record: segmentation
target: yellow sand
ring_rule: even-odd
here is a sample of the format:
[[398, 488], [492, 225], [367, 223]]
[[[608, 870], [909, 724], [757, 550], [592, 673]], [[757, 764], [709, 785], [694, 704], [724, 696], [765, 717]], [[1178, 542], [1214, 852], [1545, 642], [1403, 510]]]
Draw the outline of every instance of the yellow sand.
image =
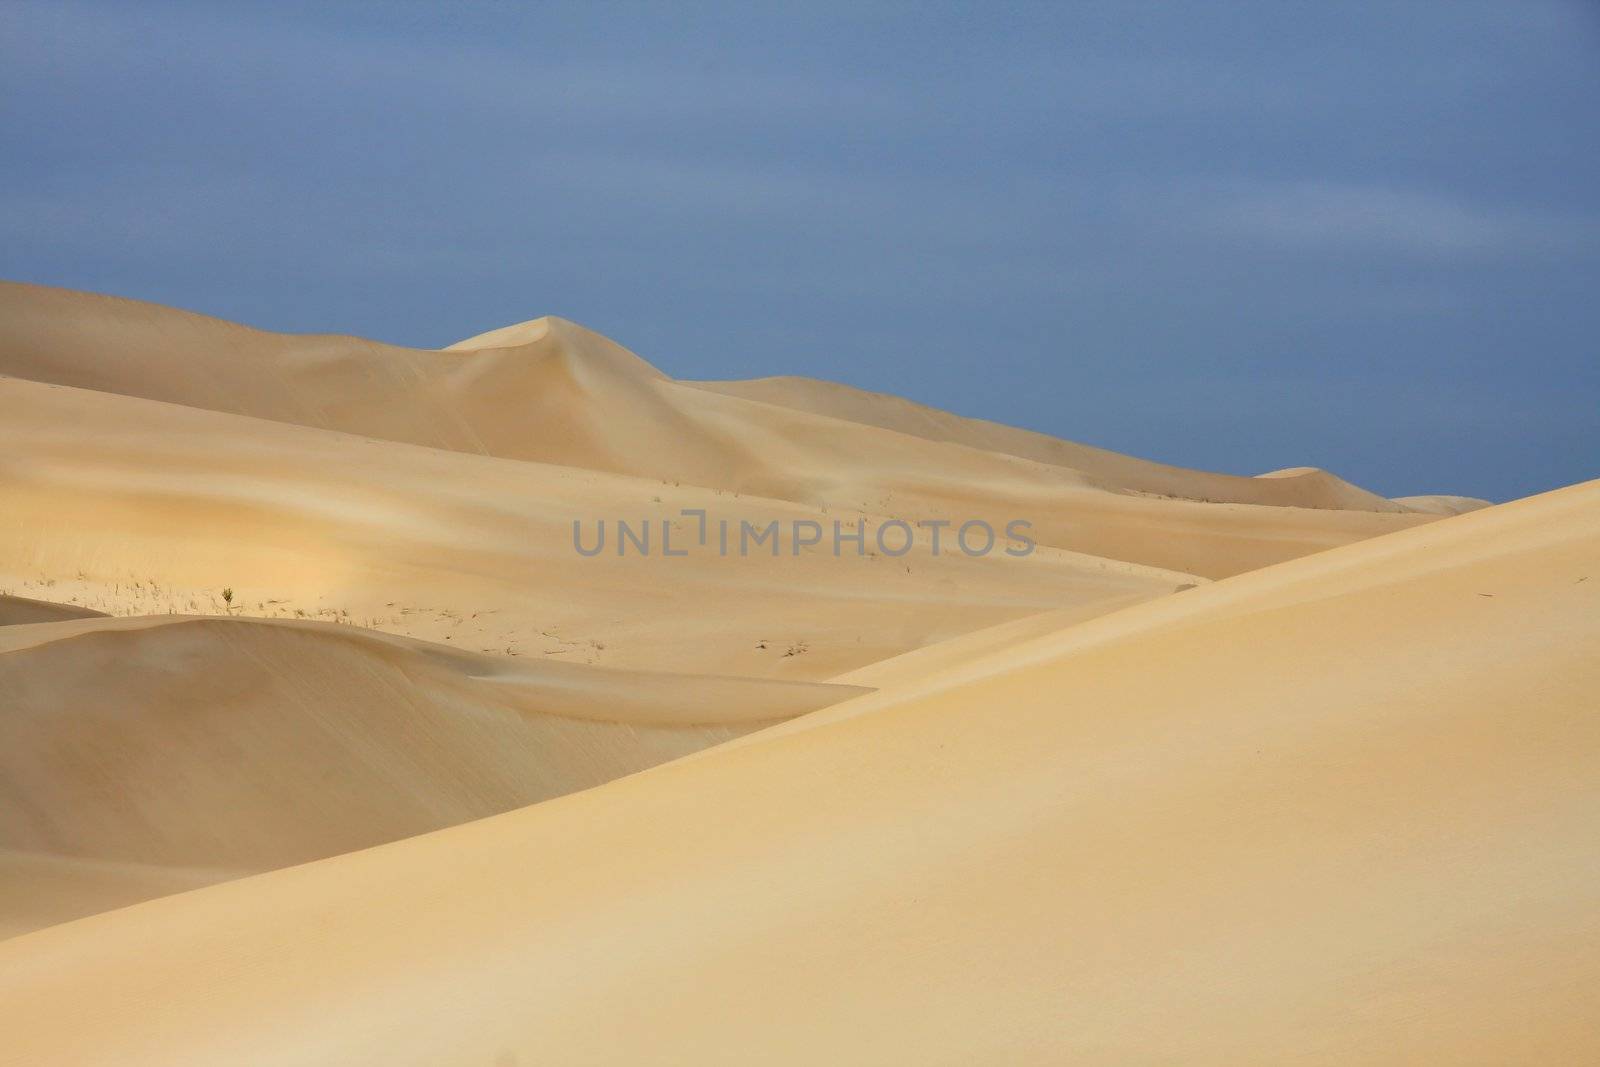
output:
[[[0, 1064], [1086, 1063], [1585, 1063], [1600, 1059], [1600, 849], [1600, 482], [1496, 507], [1462, 497], [1382, 498], [1313, 467], [1246, 477], [1182, 470], [807, 379], [678, 383], [600, 335], [557, 319], [531, 320], [433, 353], [344, 338], [275, 335], [149, 304], [0, 284], [0, 938]], [[926, 530], [909, 553], [577, 557], [571, 521], [647, 517], [689, 527], [685, 507], [736, 522], [1029, 517], [1042, 548], [1027, 558], [934, 553]]]
[[1600, 970], [1594, 828], [1600, 818], [1600, 736], [1592, 713], [1600, 674], [1600, 482], [1236, 578], [1042, 637], [941, 680], [864, 697], [764, 735], [588, 792], [432, 835], [62, 925], [0, 945], [0, 1018], [15, 1062], [519, 1063], [976, 1062], [1392, 1063], [1585, 1062], [1600, 1054], [1591, 1001]]
[[96, 617], [105, 614], [74, 605], [0, 594], [0, 626], [46, 622]]
[[[827, 520], [860, 513], [906, 519], [983, 519], [1000, 528], [1013, 518], [1028, 519], [1040, 544], [1215, 578], [1430, 519], [1317, 471], [1304, 478], [1255, 479], [1186, 471], [944, 414], [938, 432], [863, 404], [813, 402], [797, 387], [760, 388], [751, 398], [671, 380], [640, 358], [592, 331], [559, 319], [543, 319], [500, 330], [442, 352], [399, 348], [352, 338], [272, 334], [154, 305], [40, 287], [0, 284], [0, 374], [474, 454], [526, 460], [792, 502]], [[642, 502], [665, 493], [634, 483]]]
[[[15, 625], [0, 629], [0, 776], [9, 802], [0, 806], [0, 870], [12, 857], [32, 862], [0, 879], [49, 878], [38, 892], [0, 891], [0, 928], [25, 929], [36, 910], [57, 921], [98, 910], [99, 894], [70, 886], [74, 872], [89, 886], [112, 885], [131, 870], [134, 880], [117, 904], [156, 895], [165, 883], [144, 872], [226, 871], [209, 880], [305, 862], [446, 827], [583, 789], [866, 691], [858, 686], [623, 671], [547, 659], [532, 661], [492, 657], [328, 623], [164, 616]], [[81, 911], [57, 899], [70, 892], [86, 897]]]

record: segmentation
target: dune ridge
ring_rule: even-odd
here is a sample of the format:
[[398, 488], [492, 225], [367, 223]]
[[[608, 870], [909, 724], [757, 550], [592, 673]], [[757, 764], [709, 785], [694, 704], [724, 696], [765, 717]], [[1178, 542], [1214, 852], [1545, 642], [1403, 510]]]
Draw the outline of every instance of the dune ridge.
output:
[[[0, 284], [0, 374], [461, 452], [541, 462], [796, 502], [806, 506], [924, 519], [980, 517], [1003, 526], [1023, 506], [1045, 545], [1216, 577], [1428, 519], [1324, 474], [1312, 479], [1250, 479], [1182, 470], [946, 415], [932, 433], [916, 419], [881, 413], [893, 398], [858, 404], [842, 386], [821, 403], [794, 401], [794, 390], [741, 390], [674, 381], [619, 345], [578, 325], [552, 317], [500, 329], [440, 351], [401, 348], [353, 338], [272, 334], [154, 305], [32, 286]], [[1218, 504], [1274, 508], [1274, 514], [1239, 513]]]

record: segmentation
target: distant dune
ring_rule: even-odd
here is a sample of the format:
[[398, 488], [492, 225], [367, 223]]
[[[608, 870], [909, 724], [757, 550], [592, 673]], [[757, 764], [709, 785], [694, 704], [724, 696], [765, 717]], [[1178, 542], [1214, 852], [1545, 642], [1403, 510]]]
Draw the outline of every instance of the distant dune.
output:
[[[806, 507], [915, 519], [982, 518], [1001, 526], [1014, 517], [1029, 518], [1040, 544], [1216, 578], [1422, 521], [1403, 506], [1332, 479], [1254, 479], [1185, 471], [915, 407], [907, 402], [814, 383], [801, 390], [784, 381], [706, 385], [674, 382], [638, 357], [596, 333], [554, 317], [506, 327], [442, 351], [404, 349], [346, 337], [272, 334], [154, 305], [38, 287], [0, 284], [0, 374], [473, 454], [528, 460], [795, 502]], [[1275, 506], [1267, 513], [1201, 506], [1197, 502]]]
[[1145, 493], [1212, 502], [1387, 512], [1407, 510], [1406, 505], [1371, 494], [1322, 471], [1302, 467], [1261, 476], [1281, 480], [1264, 484], [1249, 478], [1172, 467], [983, 420], [961, 417], [900, 398], [813, 379], [785, 377], [735, 381], [685, 383], [699, 388], [891, 430], [932, 441], [953, 443], [1083, 472], [1105, 485]]
[[1395, 502], [1403, 505], [1413, 511], [1429, 514], [1446, 515], [1461, 514], [1493, 505], [1490, 501], [1477, 498], [1461, 496], [1434, 495], [1432, 496], [1415, 496], [1395, 498]]

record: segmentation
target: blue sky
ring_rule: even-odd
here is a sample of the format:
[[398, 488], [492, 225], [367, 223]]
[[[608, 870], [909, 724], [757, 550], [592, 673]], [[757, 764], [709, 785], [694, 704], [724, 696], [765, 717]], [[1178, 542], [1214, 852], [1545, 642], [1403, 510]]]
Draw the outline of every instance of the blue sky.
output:
[[1504, 499], [1600, 475], [1600, 11], [1594, 2], [1062, 4], [549, 5], [85, 4], [2, 2], [0, 19], [0, 276], [156, 300], [276, 330], [346, 332], [428, 346], [540, 314], [557, 313], [606, 332], [678, 378], [800, 374], [833, 379], [1152, 458], [1238, 473], [1314, 464], [1386, 493], [1454, 492]]

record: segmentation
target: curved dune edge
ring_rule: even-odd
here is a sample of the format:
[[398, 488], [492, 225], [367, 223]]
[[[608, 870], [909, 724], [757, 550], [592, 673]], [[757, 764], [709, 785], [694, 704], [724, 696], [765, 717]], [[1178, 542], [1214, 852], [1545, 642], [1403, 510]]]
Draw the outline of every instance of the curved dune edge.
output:
[[62, 604], [45, 600], [0, 594], [0, 626], [5, 626], [88, 618], [103, 617], [106, 613], [71, 604]]
[[[897, 655], [833, 677], [829, 681], [840, 684], [862, 685], [898, 692], [903, 686], [920, 684], [933, 677], [987, 663], [992, 653], [1009, 651], [1039, 637], [1053, 636], [1070, 627], [1156, 599], [1141, 592], [1128, 594], [1118, 600], [1042, 612], [977, 630]], [[1174, 585], [1172, 592], [1185, 591], [1205, 581], [1199, 579]]]
[[304, 620], [203, 616], [106, 617], [94, 612], [93, 617], [65, 619], [59, 624], [19, 626], [0, 635], [0, 656], [41, 650], [58, 643], [114, 635], [170, 634], [182, 630], [218, 635], [219, 644], [250, 639], [257, 628], [295, 635], [316, 646], [344, 645], [363, 655], [400, 664], [411, 677], [425, 672], [476, 688], [525, 713], [631, 726], [709, 726], [763, 724], [799, 715], [864, 692], [860, 685], [606, 668], [549, 660], [527, 661], [495, 656], [351, 626]]
[[246, 876], [251, 870], [196, 869], [160, 864], [140, 864], [28, 852], [0, 847], [0, 941], [72, 920]]
[[1588, 1002], [1600, 971], [1593, 828], [1600, 817], [1600, 740], [1592, 716], [1600, 679], [1600, 483], [1590, 483], [1217, 583], [1069, 629], [968, 680], [868, 696], [750, 740], [545, 804], [387, 846], [108, 913], [0, 943], [0, 1029], [16, 1062], [583, 1063], [764, 1062], [1394, 1063], [1584, 1062], [1600, 1056]]
[[865, 691], [862, 687], [776, 680], [657, 674], [481, 655], [345, 626], [312, 622], [167, 617], [98, 618], [0, 628], [0, 778], [8, 798], [0, 810], [0, 931], [12, 934], [166, 893], [398, 840], [589, 788]]

